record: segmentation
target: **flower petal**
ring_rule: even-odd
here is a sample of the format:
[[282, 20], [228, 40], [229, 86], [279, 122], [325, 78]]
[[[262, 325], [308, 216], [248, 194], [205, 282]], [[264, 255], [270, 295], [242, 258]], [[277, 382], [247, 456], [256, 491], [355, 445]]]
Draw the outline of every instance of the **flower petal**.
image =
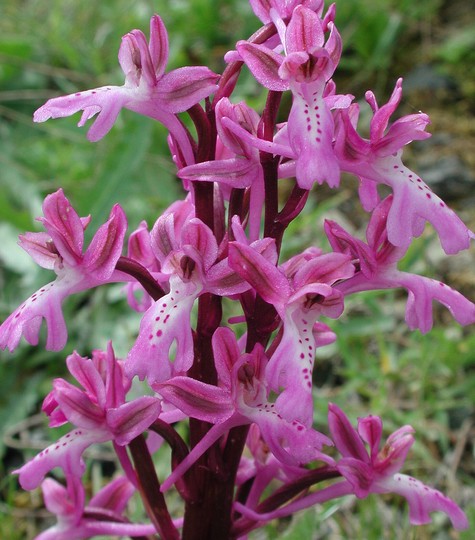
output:
[[61, 437], [57, 442], [52, 444], [19, 469], [13, 472], [19, 475], [19, 481], [23, 489], [28, 490], [32, 490], [39, 486], [47, 473], [56, 467], [61, 467], [66, 474], [71, 474], [78, 477], [82, 476], [85, 469], [85, 465], [82, 459], [82, 455], [86, 448], [95, 443], [104, 442], [111, 439], [111, 435], [105, 431], [101, 430], [88, 430], [76, 429]]
[[128, 444], [133, 439], [145, 431], [158, 417], [161, 410], [161, 403], [157, 398], [150, 396], [144, 396], [123, 404], [116, 408], [107, 409], [107, 424], [114, 434], [114, 442], [121, 446]]
[[[172, 277], [170, 284], [171, 292], [153, 304], [145, 314], [141, 322], [138, 338], [128, 355], [125, 366], [126, 372], [131, 379], [136, 375], [141, 379], [148, 378], [150, 383], [160, 382], [170, 379], [173, 374], [183, 373], [191, 367], [193, 359], [193, 341], [190, 321], [191, 309], [200, 291], [193, 282], [183, 283], [178, 277]], [[170, 359], [170, 349], [174, 341], [176, 341], [176, 349], [175, 360]]]
[[112, 127], [120, 111], [131, 98], [131, 91], [124, 87], [110, 86], [102, 87], [48, 100], [45, 104], [36, 111], [33, 118], [35, 122], [43, 122], [51, 118], [60, 118], [70, 116], [81, 110], [85, 111], [78, 125], [80, 126], [84, 125], [86, 121], [98, 113], [98, 116], [88, 131], [88, 139], [93, 142], [98, 141], [108, 133]]
[[252, 44], [245, 41], [239, 41], [236, 46], [239, 53], [257, 81], [265, 87], [274, 91], [286, 91], [289, 87], [288, 82], [281, 79], [278, 73], [279, 68], [283, 61], [282, 56], [262, 45]]
[[431, 522], [430, 513], [434, 511], [440, 511], [445, 513], [450, 519], [454, 528], [458, 530], [462, 530], [467, 529], [469, 525], [468, 520], [465, 514], [458, 506], [455, 502], [438, 491], [427, 486], [418, 480], [408, 476], [400, 474], [397, 474], [393, 477], [378, 483], [383, 493], [391, 492], [396, 493], [404, 497], [408, 501], [409, 507], [409, 517], [411, 524], [416, 525], [426, 524]]
[[155, 95], [161, 106], [166, 111], [174, 114], [185, 111], [217, 90], [216, 80], [220, 77], [207, 68], [199, 66], [190, 66], [176, 69], [164, 75], [160, 80], [155, 90]]
[[114, 271], [117, 261], [121, 254], [127, 226], [127, 220], [125, 214], [120, 205], [116, 204], [112, 209], [110, 215], [109, 220], [100, 227], [95, 234], [84, 256], [82, 265], [88, 274], [92, 274], [97, 279], [104, 281], [108, 279]]

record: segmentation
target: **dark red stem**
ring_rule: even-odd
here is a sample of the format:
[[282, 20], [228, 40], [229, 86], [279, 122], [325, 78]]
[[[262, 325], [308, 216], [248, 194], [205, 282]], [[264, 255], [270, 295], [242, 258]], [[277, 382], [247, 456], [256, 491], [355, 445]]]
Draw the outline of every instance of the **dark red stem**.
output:
[[173, 523], [170, 515], [163, 495], [160, 490], [160, 484], [156, 474], [155, 467], [149, 452], [143, 435], [139, 435], [128, 444], [137, 474], [139, 491], [148, 515], [162, 538], [168, 540], [179, 540], [179, 535]]
[[129, 274], [137, 280], [143, 287], [148, 294], [156, 301], [161, 298], [165, 294], [163, 290], [146, 268], [136, 261], [127, 257], [120, 257], [116, 264], [116, 270]]

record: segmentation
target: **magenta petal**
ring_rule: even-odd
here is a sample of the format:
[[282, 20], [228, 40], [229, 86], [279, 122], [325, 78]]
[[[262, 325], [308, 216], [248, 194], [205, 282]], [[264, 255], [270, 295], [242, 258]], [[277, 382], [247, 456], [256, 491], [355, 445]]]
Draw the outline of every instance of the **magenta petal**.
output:
[[322, 445], [332, 446], [332, 441], [322, 434], [310, 428], [310, 430], [298, 421], [287, 422], [274, 413], [273, 411], [260, 409], [249, 417], [258, 424], [260, 431], [265, 442], [269, 447], [274, 456], [282, 462], [291, 465], [302, 465], [317, 460], [322, 460], [329, 463], [333, 463], [333, 459], [321, 453]]
[[399, 272], [397, 280], [400, 284], [408, 289], [409, 295], [406, 310], [406, 322], [411, 329], [419, 328], [423, 334], [427, 332], [432, 328], [432, 301], [435, 300], [447, 307], [455, 319], [462, 325], [474, 324], [475, 320], [475, 304], [463, 296], [462, 294], [441, 282], [425, 277]]
[[104, 281], [110, 277], [121, 254], [127, 226], [127, 222], [125, 214], [121, 207], [116, 204], [111, 211], [109, 220], [98, 229], [86, 252], [82, 263], [85, 270], [99, 280]]
[[381, 417], [371, 415], [364, 418], [358, 418], [358, 433], [363, 441], [369, 445], [371, 458], [374, 460], [378, 453], [381, 441], [382, 433], [382, 425], [383, 427]]
[[228, 98], [223, 98], [218, 101], [215, 109], [216, 119], [216, 125], [220, 141], [229, 149], [237, 155], [249, 157], [252, 155], [252, 149], [249, 141], [243, 138], [238, 134], [233, 132], [232, 128], [241, 127], [247, 135], [251, 135], [256, 136], [260, 119], [257, 112], [252, 109], [244, 102], [240, 102], [236, 104], [232, 104]]
[[150, 238], [150, 234], [148, 230], [146, 221], [142, 221], [139, 225], [137, 229], [130, 234], [128, 240], [128, 246], [127, 255], [147, 268], [153, 267], [155, 260], [151, 247]]
[[93, 429], [101, 427], [105, 419], [104, 411], [91, 401], [84, 392], [62, 379], [55, 379], [54, 384], [55, 398], [64, 414], [72, 424], [87, 429]]
[[390, 155], [396, 153], [405, 145], [414, 140], [423, 140], [430, 137], [430, 133], [424, 131], [426, 126], [430, 123], [429, 116], [423, 113], [408, 115], [403, 117], [392, 124], [388, 130], [387, 134], [378, 142], [373, 145], [375, 150], [382, 155]]
[[74, 515], [74, 506], [68, 496], [67, 490], [63, 485], [51, 478], [46, 478], [41, 485], [45, 507], [54, 515], [61, 516]]
[[346, 457], [338, 461], [337, 467], [342, 476], [348, 480], [353, 487], [355, 495], [359, 498], [365, 498], [371, 491], [374, 478], [374, 472], [370, 465], [358, 459], [350, 457]]
[[81, 357], [76, 351], [66, 358], [68, 369], [73, 376], [83, 387], [85, 389], [88, 396], [96, 400], [100, 408], [105, 408], [106, 404], [106, 396], [104, 382], [100, 374], [90, 359], [86, 357]]
[[324, 85], [324, 80], [318, 79], [311, 83], [292, 83], [293, 102], [288, 121], [288, 135], [291, 147], [297, 156], [296, 163], [296, 173], [298, 185], [304, 189], [310, 189], [316, 182], [320, 184], [327, 182], [330, 187], [338, 187], [340, 178], [340, 169], [332, 146], [334, 126], [332, 116], [322, 96]]
[[370, 460], [365, 447], [360, 437], [354, 427], [353, 427], [344, 413], [339, 407], [330, 402], [329, 407], [328, 418], [328, 423], [332, 438], [337, 449], [344, 458], [355, 458], [364, 463], [370, 464]]
[[242, 293], [250, 289], [252, 287], [245, 280], [230, 267], [228, 258], [226, 258], [213, 265], [208, 272], [206, 276], [206, 289], [207, 291], [220, 296], [230, 296]]
[[253, 286], [266, 302], [276, 305], [281, 305], [290, 296], [290, 289], [288, 281], [284, 275], [271, 263], [262, 255], [251, 247], [237, 242], [231, 242], [229, 245], [229, 264], [240, 276]]
[[117, 444], [122, 446], [128, 444], [133, 439], [145, 431], [158, 417], [161, 410], [161, 405], [160, 400], [151, 396], [144, 396], [122, 405], [117, 408], [107, 409], [107, 425], [114, 433], [114, 440]]
[[124, 511], [129, 500], [135, 492], [134, 486], [124, 477], [119, 477], [110, 482], [95, 494], [90, 500], [88, 507], [93, 508], [98, 508], [107, 509], [119, 514], [120, 514]]
[[295, 287], [299, 288], [312, 283], [327, 284], [331, 285], [341, 279], [347, 279], [353, 276], [355, 271], [349, 254], [337, 253], [326, 253], [314, 258], [302, 265], [295, 275], [294, 280]]
[[395, 474], [402, 468], [408, 453], [415, 441], [413, 434], [415, 430], [409, 425], [405, 425], [394, 432], [388, 437], [386, 443], [383, 448], [379, 453], [375, 462], [375, 468], [379, 471], [383, 471], [386, 476]]
[[370, 105], [374, 111], [374, 115], [371, 121], [370, 135], [371, 141], [381, 139], [388, 124], [390, 118], [397, 108], [402, 97], [402, 78], [399, 78], [396, 83], [394, 90], [389, 100], [385, 105], [378, 107], [374, 94], [370, 90], [366, 94], [366, 100]]
[[312, 374], [315, 355], [315, 343], [312, 332], [312, 328], [317, 314], [306, 317], [298, 305], [287, 309], [285, 315], [283, 336], [277, 348], [272, 355], [266, 367], [266, 378], [271, 389], [278, 391], [280, 387], [284, 387], [276, 401], [276, 407], [279, 413], [288, 421], [297, 420], [309, 427], [313, 422]]
[[169, 213], [159, 217], [154, 225], [150, 234], [151, 249], [156, 258], [163, 264], [168, 255], [175, 250], [179, 249], [179, 245], [177, 237], [178, 233], [178, 228], [175, 224], [175, 213]]
[[165, 383], [154, 385], [154, 389], [168, 402], [172, 403], [176, 407], [188, 416], [209, 422], [214, 424], [222, 422], [228, 419], [234, 411], [229, 392], [221, 388], [200, 382], [189, 377], [176, 376]]
[[212, 345], [215, 359], [216, 371], [217, 369], [220, 384], [229, 389], [231, 388], [231, 375], [233, 368], [241, 353], [234, 333], [229, 327], [219, 327], [212, 336]]
[[84, 228], [80, 218], [68, 200], [64, 195], [63, 190], [61, 189], [45, 197], [43, 208], [44, 217], [39, 218], [50, 235], [58, 252], [68, 265], [75, 266], [79, 261], [82, 255], [84, 236]]
[[194, 248], [198, 253], [203, 265], [205, 272], [209, 270], [212, 265], [215, 261], [218, 253], [218, 247], [216, 239], [210, 228], [197, 218], [193, 218], [186, 223], [181, 232], [181, 241], [182, 247], [188, 245]]
[[237, 157], [224, 160], [220, 160], [203, 162], [185, 167], [179, 171], [178, 176], [184, 180], [199, 181], [216, 182], [228, 185], [234, 188], [246, 188], [253, 184], [257, 176], [260, 165], [241, 157]]
[[176, 69], [164, 75], [160, 80], [155, 91], [156, 96], [164, 110], [171, 113], [183, 112], [211, 94], [216, 91], [218, 76], [206, 67], [194, 66], [190, 67], [184, 67]]
[[19, 236], [19, 244], [32, 258], [38, 265], [49, 270], [53, 270], [58, 259], [58, 254], [51, 251], [50, 249], [52, 240], [49, 234], [42, 232], [35, 233], [31, 232], [27, 232], [24, 234]]
[[270, 90], [279, 91], [284, 91], [288, 89], [289, 85], [287, 81], [283, 81], [278, 75], [278, 71], [283, 61], [283, 57], [271, 50], [261, 45], [252, 44], [245, 41], [239, 41], [236, 46], [239, 53], [250, 70], [259, 83]]

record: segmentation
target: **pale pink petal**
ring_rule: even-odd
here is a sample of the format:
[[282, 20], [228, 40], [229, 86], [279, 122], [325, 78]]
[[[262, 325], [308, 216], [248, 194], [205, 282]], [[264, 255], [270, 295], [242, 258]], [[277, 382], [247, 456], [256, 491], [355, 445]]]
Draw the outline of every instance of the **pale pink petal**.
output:
[[95, 443], [104, 442], [111, 439], [111, 435], [105, 431], [101, 430], [91, 430], [75, 429], [62, 437], [55, 443], [49, 446], [35, 457], [24, 465], [19, 469], [13, 472], [19, 475], [19, 481], [23, 489], [28, 490], [34, 489], [40, 485], [47, 473], [57, 467], [61, 467], [66, 474], [71, 474], [78, 477], [82, 476], [85, 469], [85, 465], [82, 459], [82, 455], [86, 448]]
[[[136, 375], [141, 379], [148, 378], [150, 383], [161, 382], [170, 379], [173, 374], [183, 373], [191, 367], [193, 359], [193, 339], [190, 321], [191, 309], [200, 291], [193, 282], [184, 283], [178, 278], [170, 280], [170, 293], [154, 303], [145, 314], [141, 322], [138, 338], [128, 355], [125, 366], [126, 372], [130, 378]], [[174, 342], [176, 342], [175, 361], [170, 350]]]
[[110, 86], [102, 87], [48, 100], [45, 104], [36, 111], [33, 118], [35, 122], [43, 122], [51, 118], [60, 118], [70, 116], [81, 110], [85, 110], [86, 116], [79, 122], [80, 126], [84, 125], [85, 121], [98, 113], [98, 116], [88, 131], [88, 139], [93, 142], [98, 141], [108, 133], [112, 127], [120, 111], [132, 98], [132, 91], [124, 87]]
[[467, 529], [469, 525], [468, 520], [465, 514], [458, 506], [455, 502], [438, 491], [427, 486], [418, 480], [406, 475], [396, 474], [394, 477], [388, 478], [383, 481], [378, 482], [379, 492], [385, 493], [390, 492], [396, 493], [404, 497], [408, 501], [409, 507], [409, 518], [412, 525], [423, 525], [431, 522], [430, 513], [435, 511], [444, 512], [450, 519], [454, 528], [458, 530], [463, 530]]

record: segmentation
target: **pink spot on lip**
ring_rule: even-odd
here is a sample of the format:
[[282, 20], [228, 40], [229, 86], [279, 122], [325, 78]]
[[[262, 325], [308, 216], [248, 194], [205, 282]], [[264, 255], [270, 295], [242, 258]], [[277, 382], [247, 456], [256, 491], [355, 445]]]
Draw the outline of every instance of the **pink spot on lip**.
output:
[[156, 336], [159, 337], [161, 336], [163, 332], [161, 331], [163, 330], [159, 330], [156, 332]]

